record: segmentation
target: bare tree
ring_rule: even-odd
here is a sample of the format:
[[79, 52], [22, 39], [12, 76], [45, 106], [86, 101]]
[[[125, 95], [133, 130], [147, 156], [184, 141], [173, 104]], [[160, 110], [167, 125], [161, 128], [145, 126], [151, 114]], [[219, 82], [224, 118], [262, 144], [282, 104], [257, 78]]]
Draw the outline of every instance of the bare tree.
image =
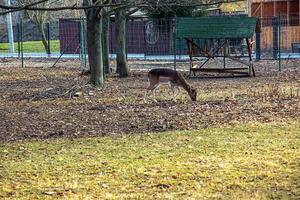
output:
[[[35, 10], [37, 11], [31, 11], [25, 10], [25, 14], [30, 20], [32, 22], [36, 25], [41, 34], [42, 40], [43, 45], [47, 53], [50, 53], [49, 45], [47, 41], [47, 38], [45, 30], [45, 23], [49, 16], [49, 12], [47, 11]], [[36, 1], [33, 0], [20, 0], [18, 3], [18, 4], [23, 6], [32, 3]], [[38, 5], [35, 6], [38, 8], [42, 8], [49, 7], [49, 1], [46, 1]]]

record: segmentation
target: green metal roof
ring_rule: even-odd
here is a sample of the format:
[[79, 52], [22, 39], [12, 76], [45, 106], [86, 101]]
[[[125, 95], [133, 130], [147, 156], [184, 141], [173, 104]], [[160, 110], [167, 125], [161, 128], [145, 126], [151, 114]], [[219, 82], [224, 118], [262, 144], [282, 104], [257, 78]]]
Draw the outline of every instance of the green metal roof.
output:
[[232, 38], [248, 38], [252, 37], [255, 32], [256, 25], [257, 21], [257, 17], [237, 16], [220, 16], [216, 17], [185, 17], [177, 18], [175, 22], [175, 33], [177, 38], [206, 38], [219, 39], [223, 38], [227, 39]]

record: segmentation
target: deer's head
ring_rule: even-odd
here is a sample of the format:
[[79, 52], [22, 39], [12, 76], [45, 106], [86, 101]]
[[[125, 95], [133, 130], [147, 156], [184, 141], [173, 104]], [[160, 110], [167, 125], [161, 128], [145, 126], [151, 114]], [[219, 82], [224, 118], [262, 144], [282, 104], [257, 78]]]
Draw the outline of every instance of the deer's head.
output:
[[197, 93], [196, 89], [193, 89], [193, 87], [189, 93], [189, 95], [192, 101], [196, 101], [197, 97]]

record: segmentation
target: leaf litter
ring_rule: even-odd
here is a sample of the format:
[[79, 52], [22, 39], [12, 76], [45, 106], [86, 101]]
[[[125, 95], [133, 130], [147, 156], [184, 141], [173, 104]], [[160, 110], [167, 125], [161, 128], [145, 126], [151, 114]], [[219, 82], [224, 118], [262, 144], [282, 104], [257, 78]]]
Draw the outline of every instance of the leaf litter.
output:
[[51, 68], [42, 68], [38, 67], [26, 68], [6, 67], [0, 69], [0, 141], [7, 141], [39, 139], [62, 137], [72, 137], [95, 136], [152, 132], [158, 132], [172, 130], [185, 130], [198, 129], [216, 126], [232, 125], [244, 122], [265, 122], [295, 120], [300, 116], [299, 96], [300, 82], [300, 69], [295, 67], [285, 69], [278, 73], [272, 64], [262, 61], [256, 64], [264, 67], [258, 68], [257, 77], [217, 79], [187, 79], [198, 91], [198, 102], [192, 103], [182, 89], [175, 102], [171, 101], [170, 89], [162, 86], [157, 92], [158, 103], [152, 102], [144, 103], [143, 99], [145, 91], [148, 85], [146, 71], [133, 71], [131, 76], [127, 78], [119, 78], [114, 74], [107, 77], [105, 86], [101, 89], [96, 89], [92, 86], [87, 84], [88, 77], [80, 76], [80, 70], [75, 68], [68, 68], [67, 61], [64, 67]]

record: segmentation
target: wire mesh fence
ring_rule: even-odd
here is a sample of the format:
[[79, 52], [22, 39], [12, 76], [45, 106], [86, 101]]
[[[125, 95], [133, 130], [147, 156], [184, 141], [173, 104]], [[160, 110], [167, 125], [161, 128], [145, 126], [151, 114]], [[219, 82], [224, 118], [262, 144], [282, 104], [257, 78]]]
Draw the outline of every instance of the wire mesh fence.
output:
[[[172, 28], [173, 28], [171, 19], [163, 19], [159, 20], [153, 19], [138, 19], [134, 20], [130, 20], [127, 22], [126, 31], [127, 53], [137, 57], [141, 57], [145, 59], [148, 56], [153, 56], [168, 55], [172, 54]], [[117, 49], [116, 30], [115, 24], [112, 20], [110, 28], [110, 53], [115, 54]]]
[[[280, 15], [275, 17], [265, 17], [260, 19], [260, 23], [261, 29], [259, 44], [260, 59], [265, 60], [278, 60], [278, 67], [280, 71], [283, 68], [297, 66], [300, 58], [300, 30], [299, 17], [288, 16], [284, 15]], [[256, 47], [256, 51], [258, 50]]]
[[73, 59], [78, 59], [80, 50], [79, 45], [79, 33], [80, 27], [73, 28], [74, 21], [68, 20], [68, 23], [62, 23], [61, 21], [48, 22], [42, 25], [33, 23], [28, 21], [24, 22], [20, 21], [19, 23], [13, 25], [13, 29], [14, 41], [13, 40], [14, 48], [13, 52], [10, 48], [11, 44], [8, 38], [8, 31], [7, 24], [5, 23], [0, 24], [0, 58], [15, 58], [20, 59], [20, 64], [22, 67], [27, 66], [34, 66], [35, 63], [37, 63], [41, 66], [40, 60], [44, 62], [44, 67], [51, 67], [52, 65], [57, 63], [56, 60], [61, 57]]
[[[7, 29], [6, 24], [0, 24], [0, 42], [1, 48], [0, 53], [4, 56], [14, 56], [13, 53], [20, 53], [21, 49], [21, 43], [22, 41], [23, 53], [35, 53], [37, 56], [41, 56], [46, 53], [48, 54], [52, 52], [59, 52], [59, 42], [58, 23], [55, 22], [43, 24], [44, 27], [42, 32], [38, 25], [31, 23], [27, 23], [29, 22], [24, 23], [20, 22], [13, 26], [14, 44], [15, 50], [14, 52], [9, 52], [9, 44], [8, 33]], [[48, 50], [48, 43], [50, 48]], [[9, 55], [5, 55], [6, 52]], [[43, 44], [47, 43], [47, 45]]]
[[[127, 21], [126, 28], [126, 48], [127, 56], [128, 60], [133, 60], [144, 61], [139, 67], [137, 63], [133, 63], [134, 68], [148, 67], [155, 66], [163, 66], [172, 67], [173, 59], [173, 19], [150, 19], [141, 18], [137, 19], [132, 19]], [[110, 23], [109, 30], [109, 48], [110, 58], [115, 58], [118, 46], [117, 45], [116, 26], [113, 18]], [[83, 69], [88, 65], [88, 59], [83, 59], [84, 64]], [[82, 55], [82, 58], [86, 58], [86, 55]], [[86, 54], [87, 51], [87, 50], [82, 51]], [[86, 48], [85, 44], [81, 46]], [[85, 30], [82, 34], [85, 35]], [[160, 61], [162, 63], [157, 63]]]
[[[36, 58], [46, 60], [47, 66], [59, 63], [61, 59], [74, 59], [79, 63], [75, 66], [87, 67], [88, 63], [86, 47], [86, 29], [84, 19], [76, 18], [61, 20], [44, 24], [42, 29], [39, 25], [26, 21], [17, 23], [12, 26], [14, 42], [14, 51], [11, 51], [8, 34], [8, 27], [6, 22], [0, 23], [0, 58], [22, 58], [23, 66], [31, 66], [31, 60]], [[174, 58], [174, 48], [176, 48], [177, 59], [183, 62], [187, 60], [187, 54], [188, 48], [185, 40], [176, 41], [176, 47], [174, 47], [174, 40], [173, 36], [174, 24], [174, 19], [155, 19], [139, 18], [128, 20], [126, 28], [127, 56], [128, 60], [141, 60], [155, 63], [158, 61], [172, 62]], [[280, 60], [282, 67], [295, 65], [295, 60], [300, 58], [300, 31], [299, 18], [295, 17], [279, 16], [279, 17], [260, 18], [261, 32], [254, 37], [258, 43], [255, 43], [253, 51], [254, 58], [263, 60], [268, 59], [273, 59]], [[115, 57], [117, 46], [115, 24], [112, 19], [109, 26], [109, 50], [111, 59]], [[245, 51], [245, 42], [241, 40], [230, 40], [229, 45], [233, 52]], [[204, 42], [200, 40], [196, 43], [200, 45]]]
[[14, 41], [13, 46], [12, 48], [9, 42], [9, 25], [6, 23], [0, 23], [0, 53], [3, 54], [1, 55], [10, 53], [19, 52], [20, 50], [18, 45], [19, 35], [19, 26], [18, 24], [14, 25], [12, 25], [12, 29], [11, 31], [13, 34], [13, 38], [15, 42]]
[[275, 44], [275, 46], [277, 41], [278, 46], [277, 50], [278, 54], [277, 59], [281, 60], [280, 61], [280, 68], [289, 67], [295, 67], [299, 66], [300, 56], [300, 28], [299, 17], [294, 17], [280, 16], [277, 18], [273, 20], [275, 20], [274, 24], [274, 29], [279, 31], [277, 35], [276, 32], [273, 34], [277, 36]]
[[[19, 28], [20, 28], [19, 24], [11, 25], [13, 24], [8, 24], [5, 19], [6, 18], [1, 18], [4, 19], [2, 24], [1, 22], [0, 25], [0, 55], [1, 63], [5, 63], [9, 66], [7, 57], [16, 57], [20, 58], [21, 53], [20, 38], [20, 33]], [[13, 64], [21, 65], [21, 60], [16, 60]], [[1, 64], [1, 67], [5, 65]]]

